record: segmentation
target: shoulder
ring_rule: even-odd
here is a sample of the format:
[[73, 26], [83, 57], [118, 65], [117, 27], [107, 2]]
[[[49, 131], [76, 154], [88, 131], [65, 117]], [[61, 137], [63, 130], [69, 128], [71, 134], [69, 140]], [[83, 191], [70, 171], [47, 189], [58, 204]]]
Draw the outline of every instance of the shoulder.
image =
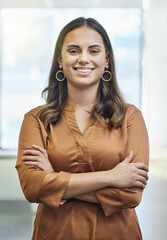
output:
[[38, 106], [32, 109], [26, 113], [24, 114], [26, 115], [30, 115], [36, 118], [37, 118], [39, 112], [43, 107], [45, 105], [42, 105]]
[[127, 109], [125, 115], [126, 115], [128, 119], [132, 116], [137, 114], [141, 114], [141, 112], [135, 105], [127, 103]]
[[131, 104], [127, 104], [127, 108], [124, 120], [127, 126], [128, 128], [128, 126], [132, 126], [137, 124], [138, 125], [143, 125], [143, 124], [145, 125], [144, 119], [142, 113], [135, 105]]
[[[46, 148], [46, 143], [47, 133], [42, 122], [41, 121], [38, 116], [38, 114], [40, 110], [44, 106], [39, 106], [32, 109], [26, 113], [25, 113], [23, 121], [21, 126], [20, 135], [20, 141], [24, 141], [22, 140], [26, 139], [25, 143], [26, 142], [31, 141], [31, 139], [33, 139], [35, 143], [35, 139], [37, 144], [42, 136], [43, 142]], [[41, 142], [38, 144], [36, 145], [41, 145]]]
[[43, 123], [40, 119], [38, 115], [39, 111], [43, 108], [43, 105], [36, 107], [32, 109], [26, 113], [24, 114], [24, 118], [22, 124], [22, 129], [23, 127], [29, 129], [30, 127], [31, 126], [34, 130], [34, 127], [38, 129], [42, 129], [40, 130], [45, 132], [45, 129]]

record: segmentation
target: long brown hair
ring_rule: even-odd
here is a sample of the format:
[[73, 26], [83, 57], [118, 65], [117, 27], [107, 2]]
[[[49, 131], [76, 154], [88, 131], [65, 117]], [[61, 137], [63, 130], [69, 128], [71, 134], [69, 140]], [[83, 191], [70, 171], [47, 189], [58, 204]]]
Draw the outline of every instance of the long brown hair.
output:
[[95, 107], [91, 113], [92, 117], [99, 119], [104, 119], [106, 123], [111, 129], [114, 127], [120, 127], [122, 123], [125, 114], [126, 108], [126, 104], [121, 94], [118, 86], [117, 81], [115, 70], [115, 66], [113, 50], [109, 39], [108, 35], [105, 30], [99, 22], [92, 18], [87, 18], [81, 17], [72, 21], [65, 26], [60, 33], [56, 43], [51, 70], [50, 70], [48, 87], [43, 90], [42, 95], [44, 98], [46, 95], [46, 103], [39, 112], [39, 117], [44, 124], [46, 130], [49, 130], [50, 123], [54, 124], [59, 121], [62, 110], [66, 103], [67, 99], [67, 81], [66, 77], [63, 82], [59, 82], [55, 77], [56, 72], [61, 69], [59, 69], [58, 59], [61, 53], [61, 51], [66, 35], [73, 30], [82, 26], [88, 26], [92, 28], [98, 32], [101, 36], [103, 40], [106, 52], [109, 57], [109, 66], [108, 70], [112, 73], [112, 78], [110, 82], [106, 82], [101, 79], [99, 84], [97, 96], [97, 102]]

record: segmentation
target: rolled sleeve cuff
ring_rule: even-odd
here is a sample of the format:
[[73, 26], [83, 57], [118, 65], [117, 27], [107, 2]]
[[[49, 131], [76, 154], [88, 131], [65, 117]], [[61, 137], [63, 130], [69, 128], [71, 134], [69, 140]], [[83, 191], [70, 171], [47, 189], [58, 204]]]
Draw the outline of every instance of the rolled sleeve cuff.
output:
[[104, 188], [106, 189], [102, 189], [95, 192], [97, 198], [106, 217], [110, 216], [111, 215], [115, 214], [119, 212], [124, 208], [126, 208], [126, 207], [120, 193], [118, 189], [110, 188]]
[[110, 187], [112, 188], [107, 188], [99, 190], [95, 192], [96, 196], [97, 197], [105, 215], [107, 217], [113, 214], [115, 214], [123, 210], [123, 209], [132, 208], [136, 207], [140, 203], [142, 195], [142, 189], [136, 188], [131, 188], [120, 189], [122, 190], [115, 188]]
[[38, 195], [37, 199], [40, 203], [44, 203], [45, 204], [49, 207], [53, 209], [57, 209], [62, 202], [61, 201], [63, 196], [66, 189], [71, 176], [71, 173], [60, 171], [62, 172], [56, 173], [47, 173], [43, 181], [40, 189]]

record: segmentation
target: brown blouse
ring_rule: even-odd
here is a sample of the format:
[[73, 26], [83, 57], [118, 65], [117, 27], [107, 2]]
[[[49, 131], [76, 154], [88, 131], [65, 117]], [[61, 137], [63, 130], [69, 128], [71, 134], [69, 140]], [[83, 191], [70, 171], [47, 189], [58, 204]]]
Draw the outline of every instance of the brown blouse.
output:
[[[40, 107], [36, 108], [25, 114], [20, 133], [17, 164], [16, 165], [22, 189], [28, 201], [39, 203], [34, 226], [34, 230], [32, 240], [132, 240], [141, 240], [142, 238], [140, 229], [134, 208], [140, 203], [142, 195], [142, 189], [136, 188], [130, 188], [120, 189], [112, 187], [106, 187], [95, 192], [100, 204], [95, 204], [75, 199], [71, 199], [62, 204], [60, 203], [70, 178], [70, 173], [76, 173], [107, 170], [111, 169], [124, 159], [132, 149], [134, 153], [134, 162], [143, 162], [148, 164], [149, 153], [147, 132], [141, 112], [134, 105], [129, 105], [121, 128], [111, 130], [98, 124], [99, 123], [91, 118], [83, 135], [78, 128], [74, 114], [74, 107], [66, 104], [59, 121], [56, 125], [51, 125], [49, 135], [45, 130], [43, 124], [36, 115]], [[23, 151], [27, 149], [32, 149], [33, 143], [46, 149], [51, 163], [55, 171], [54, 173], [49, 173], [32, 166], [26, 166], [22, 160]]]

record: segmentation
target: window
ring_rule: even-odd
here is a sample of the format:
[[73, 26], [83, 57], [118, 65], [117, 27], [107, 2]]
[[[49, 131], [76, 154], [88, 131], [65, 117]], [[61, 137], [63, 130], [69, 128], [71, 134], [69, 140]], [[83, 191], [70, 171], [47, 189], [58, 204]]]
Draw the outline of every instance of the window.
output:
[[81, 16], [92, 17], [98, 20], [105, 28], [109, 34], [115, 55], [117, 76], [120, 87], [126, 100], [140, 107], [141, 83], [141, 9], [113, 9], [101, 8], [63, 9], [0, 9], [0, 49], [1, 53], [0, 68], [0, 101], [1, 105], [0, 110], [0, 148], [5, 149], [17, 149], [19, 131], [24, 113], [35, 107], [44, 103], [40, 98], [42, 90], [46, 87], [52, 59], [56, 40], [59, 33], [63, 26], [74, 18]]

